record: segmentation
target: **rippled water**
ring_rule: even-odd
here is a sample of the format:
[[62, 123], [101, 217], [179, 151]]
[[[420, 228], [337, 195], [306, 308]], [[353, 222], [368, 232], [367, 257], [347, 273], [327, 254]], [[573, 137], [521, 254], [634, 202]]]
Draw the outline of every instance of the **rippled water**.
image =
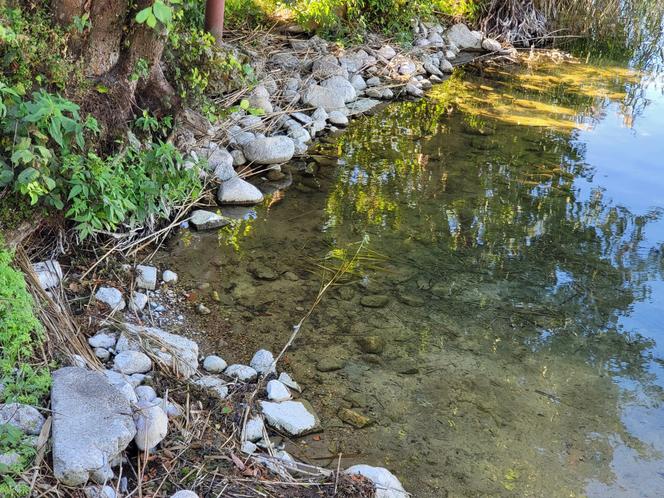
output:
[[[217, 233], [183, 233], [166, 257], [192, 288], [205, 281], [212, 286], [198, 295], [214, 312], [199, 319], [208, 352], [217, 351], [231, 361], [246, 361], [257, 347], [279, 350], [322, 286], [342, 264], [351, 268], [317, 307], [285, 363], [321, 417], [324, 433], [289, 443], [289, 452], [313, 463], [336, 467], [339, 452], [344, 466], [360, 461], [391, 468], [415, 496], [664, 497], [664, 221], [664, 100], [656, 78], [617, 67], [539, 64], [518, 70], [488, 69], [481, 74], [458, 72], [421, 102], [392, 104], [374, 115], [353, 122], [347, 131], [322, 147], [316, 163], [292, 165], [293, 187], [274, 194], [256, 210], [223, 210], [240, 218]], [[339, 420], [339, 408], [351, 408], [374, 422], [358, 430]]]

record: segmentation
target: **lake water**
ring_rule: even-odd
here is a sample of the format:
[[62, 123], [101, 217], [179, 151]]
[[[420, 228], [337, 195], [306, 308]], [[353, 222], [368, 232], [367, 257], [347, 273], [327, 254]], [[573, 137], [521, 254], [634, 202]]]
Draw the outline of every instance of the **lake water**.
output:
[[[168, 262], [192, 288], [206, 281], [212, 287], [197, 293], [213, 314], [191, 317], [204, 332], [203, 349], [245, 363], [259, 346], [278, 352], [324, 285], [341, 266], [347, 270], [315, 309], [282, 365], [305, 388], [303, 396], [318, 410], [324, 432], [287, 443], [287, 450], [300, 459], [336, 468], [339, 452], [344, 466], [359, 462], [389, 467], [415, 496], [660, 497], [664, 495], [664, 104], [659, 78], [616, 66], [541, 62], [517, 69], [460, 70], [421, 101], [394, 104], [352, 123], [347, 130], [319, 147], [317, 161], [289, 165], [294, 185], [270, 195], [258, 208], [221, 210], [238, 218], [233, 225], [212, 233], [183, 233], [170, 247]], [[339, 409], [349, 408], [373, 421], [359, 430], [339, 420]]]

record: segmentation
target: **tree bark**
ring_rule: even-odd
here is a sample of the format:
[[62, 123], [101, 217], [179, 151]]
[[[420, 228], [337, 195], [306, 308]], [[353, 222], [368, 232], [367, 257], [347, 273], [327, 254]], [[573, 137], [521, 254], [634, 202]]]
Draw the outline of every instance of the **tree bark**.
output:
[[217, 44], [220, 44], [223, 38], [224, 22], [225, 0], [207, 0], [205, 14], [205, 29], [214, 36]]

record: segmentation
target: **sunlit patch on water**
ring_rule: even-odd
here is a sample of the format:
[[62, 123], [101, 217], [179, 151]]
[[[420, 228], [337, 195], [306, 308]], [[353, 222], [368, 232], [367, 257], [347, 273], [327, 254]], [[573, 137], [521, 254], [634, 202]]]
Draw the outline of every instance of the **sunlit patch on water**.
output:
[[[546, 496], [664, 496], [664, 332], [661, 327], [664, 297], [662, 151], [656, 131], [664, 129], [664, 102], [659, 93], [639, 86], [642, 74], [618, 68], [578, 64], [489, 71], [482, 76], [458, 73], [434, 90], [430, 100], [392, 105], [376, 115], [354, 122], [335, 144], [322, 145], [318, 162], [293, 167], [293, 186], [277, 201], [268, 203], [214, 234], [183, 234], [167, 257], [191, 287], [208, 281], [220, 299], [208, 303], [215, 313], [199, 319], [210, 340], [204, 347], [221, 353], [229, 361], [246, 361], [259, 346], [279, 350], [326, 280], [362, 245], [362, 254], [316, 310], [284, 362], [320, 414], [325, 433], [289, 444], [292, 454], [316, 464], [336, 466], [341, 452], [343, 466], [362, 461], [391, 468], [415, 496]], [[356, 430], [338, 419], [339, 408], [350, 408], [374, 420], [371, 426]]]

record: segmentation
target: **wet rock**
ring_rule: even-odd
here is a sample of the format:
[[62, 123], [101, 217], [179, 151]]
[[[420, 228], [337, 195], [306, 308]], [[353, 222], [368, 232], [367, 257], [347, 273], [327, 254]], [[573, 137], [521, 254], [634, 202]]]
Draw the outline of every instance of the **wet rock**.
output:
[[248, 420], [246, 425], [244, 437], [246, 441], [254, 442], [258, 441], [263, 438], [264, 424], [262, 417], [258, 416], [254, 416]]
[[121, 311], [126, 307], [126, 303], [123, 297], [121, 292], [117, 289], [109, 287], [100, 287], [97, 291], [95, 295], [96, 300], [105, 304], [109, 306], [113, 310]]
[[276, 402], [289, 400], [292, 397], [290, 392], [284, 384], [277, 380], [270, 380], [266, 386], [266, 390], [268, 398], [272, 401], [276, 401]]
[[248, 270], [254, 277], [260, 280], [274, 281], [278, 278], [278, 274], [271, 268], [263, 264], [259, 263], [254, 263], [249, 265]]
[[251, 107], [261, 109], [268, 114], [273, 112], [273, 106], [270, 100], [270, 94], [267, 89], [263, 85], [259, 85], [252, 91], [248, 98]]
[[389, 60], [393, 59], [397, 54], [394, 48], [389, 45], [383, 45], [376, 53], [376, 55], [384, 59]]
[[140, 451], [148, 451], [156, 447], [166, 436], [168, 432], [168, 418], [161, 406], [152, 404], [148, 402], [139, 402], [136, 410], [133, 416], [136, 429], [136, 433], [134, 441]]
[[49, 260], [47, 261], [39, 262], [32, 265], [33, 270], [37, 276], [41, 287], [45, 290], [50, 289], [59, 285], [63, 277], [62, 269], [59, 263], [54, 260]]
[[197, 494], [195, 492], [188, 490], [180, 490], [171, 496], [171, 498], [199, 498]]
[[112, 478], [111, 462], [118, 462], [121, 454], [137, 432], [131, 416], [131, 410], [128, 400], [108, 380], [102, 373], [74, 367], [65, 367], [54, 372], [51, 393], [51, 401], [53, 410], [52, 443], [54, 477], [64, 484], [74, 486], [85, 484], [89, 479], [101, 483]]
[[143, 310], [148, 303], [149, 298], [146, 294], [139, 292], [134, 292], [131, 299], [129, 306], [131, 310], [135, 312], [139, 312]]
[[360, 429], [368, 426], [373, 422], [370, 418], [363, 415], [353, 410], [346, 408], [342, 408], [338, 411], [337, 415], [342, 421], [356, 428]]
[[162, 279], [164, 283], [169, 284], [173, 284], [177, 283], [178, 279], [178, 275], [174, 272], [170, 270], [167, 270], [163, 272]]
[[372, 354], [366, 353], [368, 354], [362, 354], [361, 359], [365, 362], [372, 365], [384, 366], [386, 364], [378, 354]]
[[389, 297], [386, 295], [381, 295], [375, 294], [377, 295], [366, 295], [361, 298], [360, 303], [363, 306], [371, 308], [382, 308], [386, 306], [389, 302]]
[[295, 436], [304, 434], [316, 429], [319, 425], [318, 418], [311, 408], [306, 406], [303, 402], [295, 401], [286, 401], [278, 403], [265, 401], [261, 401], [260, 404], [264, 415], [268, 423], [275, 428], [286, 432], [291, 435]]
[[482, 50], [482, 33], [478, 31], [471, 31], [464, 23], [458, 23], [447, 30], [446, 37], [449, 42], [462, 50]]
[[295, 390], [299, 392], [303, 391], [302, 390], [298, 383], [293, 380], [290, 376], [290, 375], [285, 372], [283, 372], [279, 375], [278, 380], [288, 387]]
[[251, 367], [257, 372], [262, 375], [265, 375], [269, 373], [276, 373], [276, 366], [272, 363], [274, 363], [274, 357], [272, 353], [267, 350], [261, 349], [255, 353], [250, 363], [250, 367]]
[[502, 47], [500, 43], [496, 40], [491, 38], [485, 38], [482, 42], [482, 48], [487, 51], [492, 52], [498, 52], [502, 51]]
[[136, 373], [146, 373], [152, 369], [152, 362], [146, 354], [138, 351], [124, 351], [116, 354], [113, 369], [125, 375], [130, 375]]
[[234, 364], [226, 368], [224, 372], [227, 376], [231, 377], [243, 382], [247, 382], [255, 380], [258, 376], [258, 372], [253, 368], [249, 366], [245, 365], [238, 364]]
[[137, 265], [135, 270], [136, 278], [136, 284], [138, 288], [150, 290], [155, 290], [157, 283], [157, 268], [152, 266], [142, 265]]
[[157, 395], [154, 389], [150, 386], [139, 386], [135, 388], [135, 392], [139, 401], [150, 402], [156, 399]]
[[257, 187], [238, 177], [232, 179], [220, 185], [217, 194], [218, 202], [223, 205], [253, 205], [263, 202], [263, 195]]
[[364, 353], [377, 354], [381, 354], [384, 350], [385, 345], [385, 341], [382, 337], [376, 336], [366, 336], [355, 339], [361, 349]]
[[0, 404], [0, 425], [11, 425], [19, 429], [24, 433], [28, 435], [39, 435], [45, 420], [45, 419], [37, 409], [29, 405], [18, 403], [9, 403], [7, 404]]
[[351, 83], [345, 78], [341, 76], [335, 76], [323, 81], [321, 84], [322, 87], [327, 88], [342, 96], [345, 103], [351, 102], [357, 98], [357, 94], [355, 89]]
[[205, 358], [203, 364], [203, 368], [207, 371], [211, 373], [222, 373], [226, 369], [227, 365], [226, 361], [220, 357], [215, 355], [210, 355]]
[[88, 339], [88, 344], [93, 348], [100, 348], [111, 349], [115, 347], [117, 339], [115, 334], [102, 330], [93, 336]]
[[390, 472], [386, 469], [381, 467], [376, 467], [360, 464], [362, 465], [355, 465], [347, 469], [345, 473], [351, 475], [361, 475], [370, 480], [375, 485], [376, 489], [374, 494], [374, 498], [408, 498], [409, 496], [397, 478]]
[[310, 85], [304, 92], [302, 97], [305, 105], [318, 108], [321, 107], [328, 111], [343, 109], [346, 103], [344, 94], [339, 92], [333, 88], [329, 88], [317, 85]]
[[277, 164], [289, 161], [294, 156], [294, 143], [292, 138], [285, 136], [274, 136], [270, 137], [257, 138], [243, 145], [243, 152], [247, 160], [259, 164]]
[[228, 388], [225, 382], [221, 379], [217, 377], [211, 376], [204, 376], [194, 381], [194, 384], [204, 389], [211, 391], [216, 396], [221, 399], [225, 399], [228, 395]]
[[414, 294], [404, 293], [400, 293], [398, 297], [399, 301], [409, 306], [415, 307], [419, 307], [424, 306], [426, 300]]
[[230, 221], [218, 214], [210, 211], [202, 210], [196, 210], [191, 213], [190, 221], [197, 230], [209, 230], [228, 225]]
[[326, 357], [319, 360], [316, 365], [316, 369], [321, 372], [329, 372], [339, 370], [345, 368], [345, 360], [338, 358]]

